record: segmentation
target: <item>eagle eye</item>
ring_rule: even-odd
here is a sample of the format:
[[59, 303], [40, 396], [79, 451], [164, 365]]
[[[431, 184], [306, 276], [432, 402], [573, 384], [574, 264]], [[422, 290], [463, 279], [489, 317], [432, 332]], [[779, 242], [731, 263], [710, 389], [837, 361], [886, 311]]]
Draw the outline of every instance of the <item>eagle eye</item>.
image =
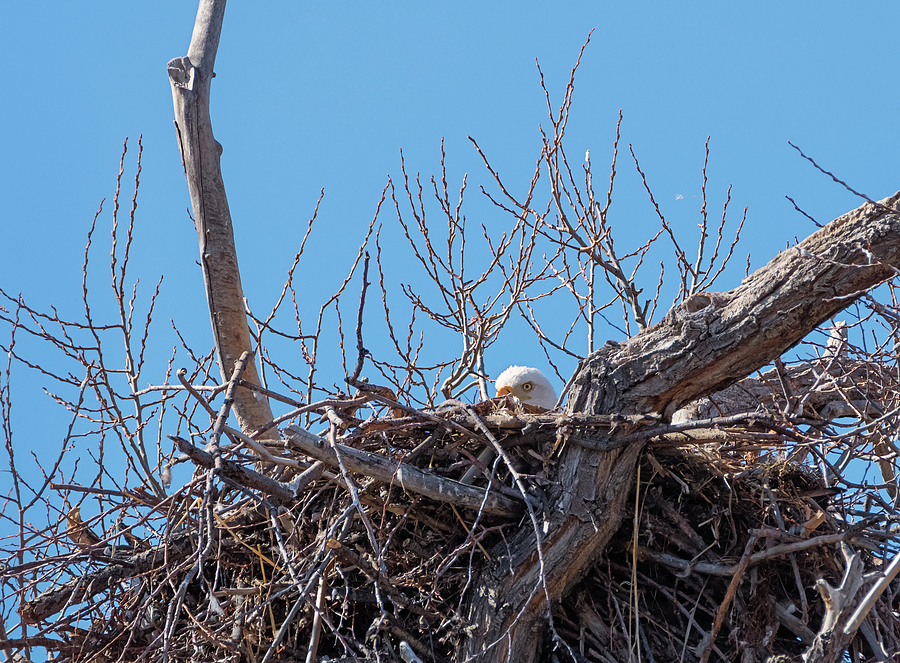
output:
[[534, 387], [533, 383], [531, 382], [525, 382], [522, 386], [523, 391], [527, 392], [531, 391]]

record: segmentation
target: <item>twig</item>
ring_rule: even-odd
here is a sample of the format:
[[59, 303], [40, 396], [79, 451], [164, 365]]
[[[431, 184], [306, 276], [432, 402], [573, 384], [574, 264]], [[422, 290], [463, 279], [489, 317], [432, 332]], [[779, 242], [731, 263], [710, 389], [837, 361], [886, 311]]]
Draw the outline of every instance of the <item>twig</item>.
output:
[[345, 380], [354, 387], [358, 387], [358, 380], [363, 367], [365, 356], [369, 353], [364, 346], [362, 332], [363, 320], [366, 292], [369, 285], [368, 278], [369, 254], [366, 250], [364, 259], [362, 283], [358, 310], [357, 313], [357, 323], [356, 330], [358, 357], [353, 373]]
[[834, 174], [818, 165], [814, 159], [804, 154], [802, 150], [790, 141], [787, 141], [789, 145], [797, 151], [803, 158], [809, 162], [818, 170], [824, 174], [829, 176], [834, 182], [841, 185], [847, 190], [853, 194], [865, 200], [879, 209], [886, 213], [892, 214], [897, 213], [896, 209], [887, 207], [869, 197], [865, 194], [857, 191], [851, 187], [845, 182], [834, 175]]
[[700, 657], [700, 663], [707, 663], [716, 638], [746, 570], [750, 566], [751, 553], [757, 539], [756, 533], [751, 533], [740, 561], [735, 570], [734, 575], [729, 585], [716, 616], [714, 623], [709, 633]]
[[[250, 360], [253, 355], [253, 351], [248, 350], [243, 352], [237, 362], [235, 362], [232, 374], [229, 380], [223, 403], [219, 410], [210, 438], [209, 444], [213, 450], [212, 452], [214, 457], [218, 455], [219, 440], [234, 401], [236, 385], [241, 378]], [[195, 391], [194, 395], [199, 396]]]

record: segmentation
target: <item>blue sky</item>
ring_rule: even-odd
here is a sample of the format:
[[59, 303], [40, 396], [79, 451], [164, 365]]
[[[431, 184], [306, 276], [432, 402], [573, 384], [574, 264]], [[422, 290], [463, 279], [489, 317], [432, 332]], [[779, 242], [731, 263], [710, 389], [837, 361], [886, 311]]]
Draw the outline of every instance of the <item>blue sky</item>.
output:
[[[595, 30], [579, 71], [567, 141], [570, 156], [590, 150], [598, 178], [606, 176], [619, 108], [624, 116], [613, 224], [620, 245], [637, 246], [658, 223], [626, 153], [631, 143], [666, 215], [688, 237], [697, 224], [704, 140], [711, 135], [709, 195], [714, 212], [732, 184], [733, 213], [749, 206], [742, 255], [751, 252], [753, 269], [814, 227], [785, 200], [786, 194], [823, 223], [860, 204], [858, 200], [807, 165], [787, 143], [788, 139], [858, 189], [877, 199], [899, 188], [895, 35], [900, 6], [891, 2], [654, 3], [583, 2], [327, 3], [287, 2], [229, 4], [211, 93], [214, 132], [224, 147], [222, 165], [235, 228], [245, 292], [255, 310], [268, 310], [277, 296], [321, 189], [326, 192], [302, 271], [311, 299], [332, 291], [346, 273], [345, 255], [359, 244], [389, 175], [399, 178], [401, 148], [410, 172], [439, 173], [440, 141], [444, 138], [451, 189], [468, 173], [474, 222], [503, 223], [479, 198], [478, 185], [491, 183], [467, 137], [476, 138], [504, 179], [524, 189], [539, 151], [539, 125], [548, 123], [535, 61], [539, 59], [554, 106], [558, 105], [572, 66], [590, 30]], [[143, 135], [144, 155], [132, 272], [145, 299], [160, 275], [166, 276], [158, 310], [159, 366], [145, 381], [158, 382], [174, 340], [167, 319], [173, 318], [198, 350], [212, 346], [193, 228], [186, 211], [189, 201], [175, 140], [166, 62], [186, 53], [196, 10], [195, 2], [4, 3], [0, 1], [0, 50], [5, 66], [6, 92], [0, 112], [0, 213], [7, 258], [0, 263], [0, 287], [41, 309], [56, 305], [64, 318], [80, 316], [81, 266], [87, 230], [102, 198], [111, 199], [123, 140], [130, 138], [123, 196], [129, 198], [138, 136]], [[38, 418], [52, 443], [63, 435], [54, 428], [67, 420], [41, 391], [47, 380], [16, 367], [14, 422], [21, 431]], [[536, 345], [507, 344], [487, 359], [494, 376], [512, 361], [540, 365], [545, 360]], [[106, 247], [99, 242], [94, 257], [98, 290], [106, 287]], [[398, 283], [420, 278], [399, 258], [390, 271]], [[742, 269], [717, 285], [722, 290], [738, 285]], [[374, 327], [366, 341], [374, 351], [381, 342]], [[100, 234], [109, 233], [107, 213], [99, 219]], [[457, 348], [431, 348], [455, 356]]]

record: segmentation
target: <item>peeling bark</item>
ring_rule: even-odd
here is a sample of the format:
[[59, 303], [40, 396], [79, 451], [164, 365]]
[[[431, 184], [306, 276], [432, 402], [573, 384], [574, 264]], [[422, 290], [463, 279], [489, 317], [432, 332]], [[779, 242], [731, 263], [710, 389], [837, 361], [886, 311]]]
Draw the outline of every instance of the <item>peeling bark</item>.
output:
[[900, 264], [900, 216], [884, 212], [900, 203], [899, 193], [875, 205], [869, 203], [834, 220], [796, 246], [786, 250], [744, 280], [740, 286], [726, 293], [701, 293], [671, 310], [661, 322], [621, 344], [608, 344], [587, 362], [569, 399], [575, 410], [593, 413], [619, 412], [625, 414], [653, 412], [670, 415], [681, 405], [727, 387], [780, 356], [823, 322], [850, 304], [868, 289], [895, 275], [894, 264]]

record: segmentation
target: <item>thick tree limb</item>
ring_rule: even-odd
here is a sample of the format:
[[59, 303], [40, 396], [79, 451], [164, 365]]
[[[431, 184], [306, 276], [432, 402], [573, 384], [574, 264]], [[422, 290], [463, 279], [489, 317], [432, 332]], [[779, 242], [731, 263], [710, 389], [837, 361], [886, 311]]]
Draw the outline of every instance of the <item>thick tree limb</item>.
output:
[[[899, 193], [875, 206], [868, 203], [832, 222], [796, 246], [781, 253], [729, 293], [701, 293], [674, 309], [659, 323], [623, 343], [608, 343], [585, 362], [569, 394], [567, 411], [591, 414], [633, 414], [656, 413], [671, 415], [679, 406], [733, 384], [781, 355], [819, 325], [869, 289], [896, 274], [893, 265], [900, 264], [900, 215], [884, 211], [898, 207]], [[559, 600], [583, 577], [619, 526], [641, 447], [638, 441], [624, 449], [605, 452], [569, 444], [558, 463], [557, 485], [548, 514], [549, 526], [542, 545], [551, 600]], [[538, 587], [534, 534], [524, 530], [496, 551], [495, 563], [485, 569], [474, 589], [467, 620], [475, 630], [456, 660], [512, 661], [533, 662], [542, 635], [536, 627], [547, 609], [542, 592], [533, 591]], [[627, 436], [628, 426], [617, 432]]]
[[[213, 136], [209, 108], [211, 82], [214, 75], [214, 65], [226, 4], [224, 0], [201, 0], [187, 57], [174, 58], [167, 64], [174, 104], [176, 132], [190, 195], [199, 243], [200, 255], [218, 360], [223, 382], [230, 379], [236, 362], [243, 352], [252, 349], [233, 234], [232, 223], [220, 167], [221, 146]], [[234, 410], [242, 430], [249, 435], [273, 420], [267, 400], [244, 388], [235, 390]], [[248, 382], [259, 383], [256, 367], [250, 363], [243, 376]], [[266, 439], [277, 439], [277, 432], [272, 430], [262, 436]]]
[[671, 310], [662, 321], [622, 344], [608, 343], [587, 361], [569, 396], [572, 410], [600, 414], [615, 411], [627, 414], [653, 412], [670, 415], [681, 405], [727, 387], [780, 356], [823, 322], [844, 308], [869, 289], [896, 274], [894, 265], [900, 265], [900, 215], [883, 211], [900, 205], [900, 193], [881, 201], [879, 206], [868, 203], [828, 224], [795, 247], [785, 250], [744, 280], [740, 286], [727, 293], [701, 293]]
[[803, 408], [789, 414], [812, 416], [816, 414], [827, 420], [866, 413], [876, 417], [881, 415], [874, 404], [885, 397], [885, 385], [891, 385], [890, 367], [875, 366], [846, 357], [831, 359], [826, 357], [786, 367], [782, 374], [776, 369], [767, 370], [759, 378], [747, 377], [724, 389], [678, 410], [672, 418], [673, 423], [755, 411], [761, 406], [776, 406], [778, 411], [785, 411], [786, 402], [773, 402], [773, 394], [778, 394], [781, 378], [789, 383], [794, 392], [802, 395]]

